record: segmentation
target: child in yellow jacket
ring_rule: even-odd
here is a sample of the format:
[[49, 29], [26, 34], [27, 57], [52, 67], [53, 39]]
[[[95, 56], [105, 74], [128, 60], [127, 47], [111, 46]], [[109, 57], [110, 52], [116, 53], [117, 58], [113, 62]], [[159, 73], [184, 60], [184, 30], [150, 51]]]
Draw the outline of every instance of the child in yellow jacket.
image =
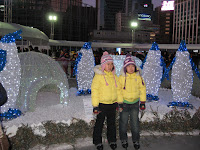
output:
[[139, 116], [138, 118], [139, 111], [139, 107], [142, 111], [143, 110], [145, 109], [146, 95], [146, 87], [144, 82], [142, 78], [139, 73], [139, 71], [136, 66], [136, 64], [134, 60], [130, 54], [127, 54], [124, 63], [123, 69], [119, 78], [120, 86], [122, 93], [122, 97], [124, 98], [119, 99], [118, 104], [119, 102], [120, 114], [119, 127], [120, 139], [122, 143], [122, 147], [127, 148], [128, 146], [127, 129], [128, 123], [128, 119], [130, 116], [130, 122], [132, 137], [132, 139], [135, 149], [139, 149], [140, 148], [139, 139], [140, 141], [139, 126]]
[[111, 56], [107, 53], [109, 52], [104, 52], [102, 57], [101, 58], [101, 65], [95, 66], [94, 70], [95, 74], [94, 78], [93, 79], [91, 89], [91, 93], [93, 109], [93, 113], [98, 115], [97, 116], [96, 122], [95, 124], [93, 134], [93, 142], [98, 150], [103, 150], [102, 139], [102, 131], [105, 118], [107, 118], [106, 123], [107, 121], [107, 138], [111, 148], [114, 149], [118, 148], [117, 147], [116, 140], [116, 127], [115, 123], [116, 113], [116, 102], [118, 101], [118, 97], [120, 90], [120, 89], [117, 83], [118, 83], [118, 79], [116, 75], [115, 74], [115, 68], [113, 64], [113, 60]]

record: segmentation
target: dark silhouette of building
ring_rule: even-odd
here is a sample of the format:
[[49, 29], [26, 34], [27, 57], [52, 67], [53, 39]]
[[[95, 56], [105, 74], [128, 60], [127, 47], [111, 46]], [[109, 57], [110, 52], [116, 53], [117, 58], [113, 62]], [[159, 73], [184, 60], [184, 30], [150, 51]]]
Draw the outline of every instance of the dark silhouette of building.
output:
[[[96, 9], [88, 5], [83, 5], [81, 0], [14, 0], [12, 3], [12, 22], [15, 23], [36, 28], [42, 31], [47, 35], [50, 36], [51, 28], [51, 23], [48, 18], [51, 13], [57, 16], [57, 20], [54, 23], [54, 39], [57, 40], [83, 41], [89, 41], [90, 33], [92, 30], [96, 29]], [[4, 11], [2, 8], [0, 11], [0, 20], [3, 21], [4, 15]], [[4, 5], [3, 0], [0, 0], [0, 6]]]
[[173, 10], [163, 11], [161, 10], [161, 6], [160, 6], [156, 8], [155, 9], [155, 24], [160, 25], [160, 27], [159, 34], [158, 34], [156, 39], [157, 39], [156, 41], [161, 44], [168, 44], [172, 43], [172, 39], [173, 27]]
[[[153, 24], [152, 18], [153, 14], [153, 5], [151, 0], [96, 0], [97, 14], [97, 30], [94, 31], [94, 35], [92, 39], [100, 41], [121, 42], [131, 42], [133, 41], [137, 43], [150, 43], [154, 41], [155, 41], [155, 36], [159, 29], [159, 26]], [[137, 22], [138, 26], [135, 28], [130, 25], [133, 20]]]

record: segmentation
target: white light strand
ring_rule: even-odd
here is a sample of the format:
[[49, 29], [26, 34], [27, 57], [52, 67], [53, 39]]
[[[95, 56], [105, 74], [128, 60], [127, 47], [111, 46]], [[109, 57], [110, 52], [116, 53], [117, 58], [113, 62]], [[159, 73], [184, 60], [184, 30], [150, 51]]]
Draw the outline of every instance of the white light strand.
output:
[[189, 101], [189, 97], [191, 96], [191, 92], [193, 81], [193, 74], [192, 67], [190, 63], [189, 56], [190, 55], [188, 51], [180, 52], [182, 51], [177, 51], [176, 54], [176, 60], [172, 68], [171, 86], [172, 87], [173, 99], [175, 101], [185, 102]]
[[8, 100], [2, 107], [1, 105], [1, 113], [7, 112], [9, 108], [15, 108], [17, 98], [19, 90], [21, 74], [21, 70], [20, 61], [18, 55], [18, 51], [15, 43], [11, 42], [12, 43], [4, 43], [0, 42], [0, 49], [8, 51], [7, 52], [7, 57], [6, 55], [7, 62], [4, 68], [0, 73], [0, 80], [7, 92]]

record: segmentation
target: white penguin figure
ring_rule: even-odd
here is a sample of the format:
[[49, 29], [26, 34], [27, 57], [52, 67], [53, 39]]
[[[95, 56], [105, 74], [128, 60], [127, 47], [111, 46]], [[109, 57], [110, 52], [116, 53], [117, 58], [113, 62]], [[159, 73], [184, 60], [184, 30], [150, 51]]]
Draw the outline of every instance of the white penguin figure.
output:
[[155, 101], [159, 100], [158, 96], [158, 92], [161, 84], [161, 80], [163, 73], [163, 69], [161, 59], [161, 52], [156, 42], [155, 41], [152, 45], [152, 46], [147, 55], [146, 61], [143, 67], [143, 72], [142, 76], [145, 82], [146, 86], [147, 99], [151, 101], [151, 100], [155, 100]]
[[2, 84], [6, 90], [8, 98], [8, 101], [2, 106], [1, 107], [1, 113], [7, 112], [9, 108], [15, 108], [16, 101], [18, 96], [20, 83], [21, 73], [20, 61], [18, 55], [18, 51], [15, 43], [15, 39], [18, 38], [21, 31], [17, 31], [15, 32], [7, 35], [2, 38], [0, 42], [0, 49], [4, 50], [7, 52], [6, 61], [5, 67], [3, 69], [0, 73], [0, 80]]
[[181, 41], [180, 46], [176, 53], [176, 58], [174, 63], [172, 67], [171, 83], [173, 98], [174, 101], [179, 102], [188, 102], [189, 98], [191, 95], [192, 86], [193, 82], [193, 74], [192, 67], [190, 61], [190, 55], [188, 51], [186, 46], [185, 41]]
[[78, 86], [78, 95], [86, 94], [90, 94], [91, 92], [91, 88], [92, 80], [94, 75], [94, 71], [93, 71], [95, 64], [95, 62], [93, 52], [91, 47], [91, 43], [90, 42], [86, 42], [81, 49], [79, 53], [79, 55], [76, 60], [77, 64], [75, 64], [75, 68], [78, 70], [75, 69], [76, 73], [76, 77]]

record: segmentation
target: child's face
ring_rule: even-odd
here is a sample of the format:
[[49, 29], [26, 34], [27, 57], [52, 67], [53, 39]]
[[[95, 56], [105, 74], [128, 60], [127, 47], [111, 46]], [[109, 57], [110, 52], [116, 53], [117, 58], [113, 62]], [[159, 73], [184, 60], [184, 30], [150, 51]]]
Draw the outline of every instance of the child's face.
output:
[[105, 67], [105, 71], [110, 72], [112, 71], [114, 66], [113, 63], [114, 62], [109, 62], [107, 63], [106, 63]]
[[126, 67], [127, 73], [131, 74], [135, 72], [135, 66], [131, 64]]

